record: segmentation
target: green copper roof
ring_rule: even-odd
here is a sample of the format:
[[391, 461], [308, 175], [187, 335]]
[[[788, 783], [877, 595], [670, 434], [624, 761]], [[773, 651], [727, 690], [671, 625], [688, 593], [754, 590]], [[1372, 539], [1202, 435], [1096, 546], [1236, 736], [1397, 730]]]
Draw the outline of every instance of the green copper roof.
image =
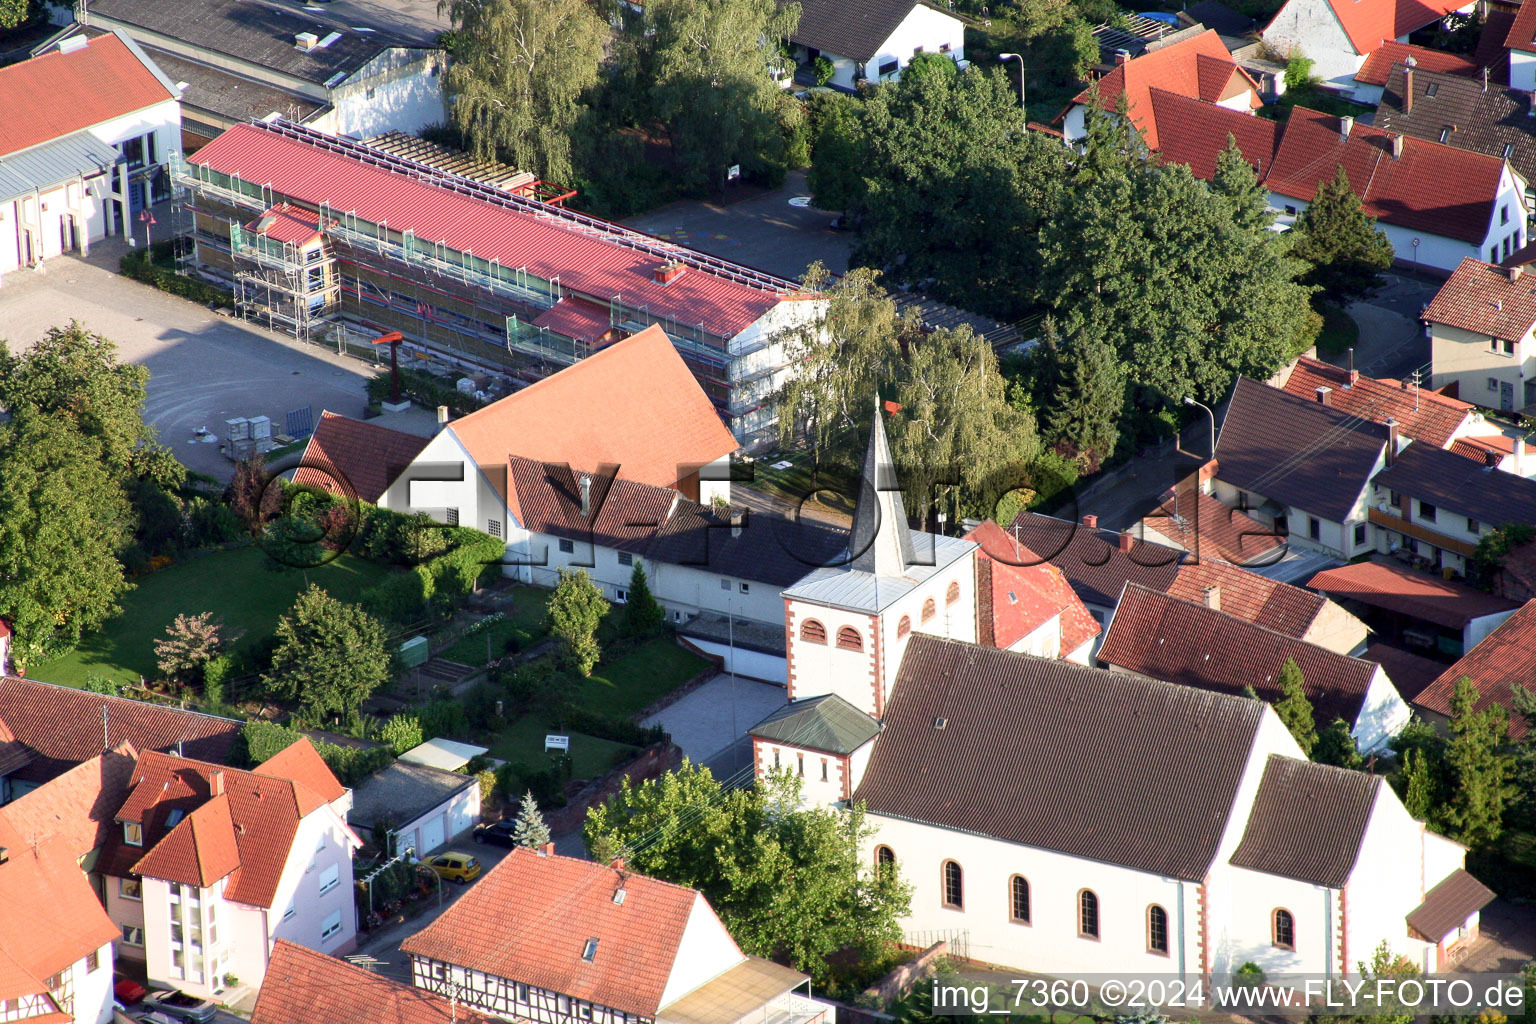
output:
[[778, 710], [749, 730], [749, 735], [770, 741], [817, 751], [842, 755], [850, 754], [876, 736], [882, 728], [877, 721], [838, 696], [830, 694], [796, 701]]

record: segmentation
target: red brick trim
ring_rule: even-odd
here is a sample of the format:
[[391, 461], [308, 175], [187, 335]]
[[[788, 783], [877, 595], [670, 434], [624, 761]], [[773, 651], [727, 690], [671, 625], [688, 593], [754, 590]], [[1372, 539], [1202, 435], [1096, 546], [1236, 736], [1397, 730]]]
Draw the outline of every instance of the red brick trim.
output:
[[851, 799], [851, 758], [847, 755], [838, 757], [837, 766], [841, 776], [841, 789], [842, 799], [846, 800]]
[[883, 718], [884, 698], [882, 677], [883, 657], [883, 635], [879, 616], [872, 614], [868, 616], [872, 642], [872, 673], [874, 718]]
[[785, 609], [786, 669], [786, 683], [787, 699], [792, 702], [795, 698], [795, 627], [791, 599], [783, 598]]
[[1349, 972], [1348, 923], [1348, 909], [1347, 886], [1339, 891], [1339, 938], [1340, 976], [1347, 976]]
[[1203, 978], [1209, 979], [1211, 975], [1210, 948], [1209, 943], [1208, 898], [1207, 883], [1203, 880], [1198, 888], [1196, 895], [1198, 911], [1198, 929], [1200, 948], [1200, 972]]

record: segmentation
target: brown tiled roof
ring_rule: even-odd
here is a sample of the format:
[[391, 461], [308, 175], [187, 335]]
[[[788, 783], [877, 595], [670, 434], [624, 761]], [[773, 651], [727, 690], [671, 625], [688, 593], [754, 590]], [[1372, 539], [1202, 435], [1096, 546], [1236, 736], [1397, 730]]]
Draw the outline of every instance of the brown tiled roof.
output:
[[983, 595], [990, 610], [988, 621], [982, 624], [993, 646], [1008, 648], [1053, 617], [1060, 616], [1061, 654], [1065, 656], [1099, 633], [1101, 628], [1084, 606], [1060, 570], [1018, 542], [989, 518], [965, 534], [963, 539], [975, 541], [980, 548], [978, 565], [990, 593]]
[[821, 525], [808, 517], [794, 519], [769, 513], [753, 512], [745, 516], [741, 530], [735, 534], [713, 510], [692, 501], [680, 500], [644, 552], [650, 561], [702, 568], [724, 575], [786, 588], [817, 568], [846, 562], [849, 532]]
[[15, 737], [37, 755], [24, 770], [25, 777], [42, 781], [103, 753], [103, 708], [107, 713], [106, 742], [114, 745], [126, 741], [139, 751], [180, 749], [187, 756], [218, 763], [228, 760], [241, 723], [234, 720], [10, 676], [0, 677], [0, 719]]
[[[546, 464], [514, 456], [509, 459], [509, 506], [523, 527], [531, 531], [633, 552], [642, 552], [668, 516], [679, 495], [671, 488], [640, 483], [623, 477], [604, 476], [594, 467], [574, 467], [560, 464]], [[596, 514], [582, 515], [581, 479], [590, 479], [589, 504]]]
[[1216, 452], [1219, 480], [1335, 522], [1343, 522], [1353, 509], [1386, 447], [1386, 427], [1363, 421], [1344, 412], [1299, 397], [1242, 376], [1237, 381], [1220, 432]]
[[1381, 782], [1378, 776], [1273, 754], [1269, 757], [1240, 843], [1229, 862], [1236, 866], [1339, 890], [1345, 885], [1355, 864]]
[[1486, 465], [1488, 453], [1498, 454], [1501, 461], [1504, 457], [1514, 454], [1514, 439], [1502, 434], [1476, 437], [1461, 437], [1453, 441], [1448, 450], [1472, 461]]
[[1448, 717], [1451, 713], [1451, 702], [1457, 682], [1465, 676], [1478, 686], [1480, 696], [1475, 708], [1481, 710], [1496, 702], [1509, 712], [1509, 734], [1511, 739], [1520, 741], [1528, 732], [1529, 724], [1523, 716], [1513, 712], [1513, 685], [1536, 686], [1536, 601], [1527, 603], [1476, 644], [1414, 699], [1414, 705]]
[[1186, 550], [1197, 553], [1201, 560], [1218, 559], [1232, 564], [1261, 566], [1274, 563], [1283, 553], [1284, 541], [1272, 530], [1244, 512], [1229, 507], [1213, 496], [1202, 492], [1196, 473], [1191, 475], [1161, 495], [1159, 507], [1142, 520], [1144, 527], [1182, 545]]
[[1018, 515], [1006, 532], [1017, 537], [1022, 545], [1060, 569], [1082, 601], [1105, 607], [1113, 607], [1128, 581], [1159, 589], [1165, 589], [1172, 583], [1184, 553], [1160, 544], [1137, 540], [1124, 552], [1119, 547], [1121, 534], [1030, 512], [1023, 512]]
[[309, 739], [303, 736], [253, 769], [256, 774], [291, 780], [299, 786], [296, 791], [300, 798], [299, 815], [306, 815], [317, 807], [316, 798], [321, 802], [330, 803], [344, 796], [346, 791]]
[[2, 720], [0, 720], [0, 776], [10, 775], [33, 760], [37, 755], [13, 734]]
[[1341, 133], [1341, 118], [1296, 106], [1285, 124], [1274, 162], [1264, 182], [1272, 192], [1311, 203], [1321, 185], [1333, 180], [1339, 165], [1345, 168], [1351, 188], [1360, 198], [1366, 213], [1390, 224], [1476, 244], [1482, 243], [1491, 223], [1505, 165], [1501, 159], [1418, 138], [1405, 137], [1400, 158], [1393, 158], [1393, 133], [1356, 122], [1345, 140]]
[[1413, 443], [1399, 453], [1394, 463], [1376, 476], [1377, 485], [1475, 519], [1487, 526], [1497, 526], [1512, 522], [1536, 523], [1536, 480], [1477, 464], [1457, 454], [1420, 443]]
[[[702, 897], [694, 890], [584, 860], [516, 848], [429, 925], [400, 944], [402, 952], [529, 984], [628, 1013], [654, 1017], [674, 966], [691, 911]], [[581, 955], [589, 938], [598, 939], [595, 959], [585, 963]], [[627, 892], [622, 904], [614, 902], [614, 892], [621, 887]]]
[[[1531, 103], [1527, 93], [1495, 83], [1484, 89], [1480, 78], [1416, 69], [1413, 77], [1414, 95], [1411, 110], [1407, 109], [1405, 70], [1400, 66], [1393, 68], [1387, 80], [1374, 123], [1382, 129], [1436, 142], [1442, 141], [1457, 149], [1502, 159], [1508, 146], [1510, 165], [1524, 177], [1536, 172], [1536, 126], [1527, 115]], [[1451, 129], [1443, 140], [1440, 135]]]
[[1204, 603], [1206, 587], [1219, 587], [1219, 605], [1222, 612], [1260, 625], [1293, 638], [1302, 639], [1326, 604], [1326, 599], [1315, 593], [1274, 580], [1254, 572], [1216, 560], [1205, 560], [1183, 564], [1166, 592], [1171, 596], [1189, 602]]
[[1286, 659], [1293, 659], [1303, 674], [1306, 693], [1322, 725], [1338, 717], [1353, 725], [1359, 715], [1377, 665], [1291, 637], [1237, 617], [1135, 585], [1128, 585], [1097, 656], [1104, 663], [1146, 676], [1229, 694], [1239, 694], [1250, 685], [1262, 699], [1273, 702], [1283, 697], [1278, 678]]
[[871, 813], [907, 819], [1188, 880], [1204, 879], [1219, 844], [1264, 709], [1260, 702], [914, 633], [908, 643], [884, 718], [884, 728], [854, 799], [866, 802]]
[[23, 836], [56, 839], [72, 856], [81, 857], [99, 847], [116, 831], [115, 814], [128, 793], [137, 755], [130, 744], [123, 743], [116, 748], [85, 762], [5, 805], [2, 812], [11, 826]]
[[1415, 60], [1419, 72], [1440, 72], [1474, 78], [1480, 76], [1482, 65], [1464, 55], [1389, 40], [1383, 42], [1369, 54], [1354, 78], [1357, 83], [1385, 86], [1390, 71], [1410, 57]]
[[428, 443], [429, 439], [324, 411], [307, 445], [300, 466], [294, 473], [294, 484], [316, 487], [338, 494], [348, 494], [348, 488], [362, 501], [376, 503], [391, 484]]
[[1423, 320], [1447, 325], [1500, 339], [1518, 340], [1536, 324], [1536, 275], [1522, 269], [1515, 273], [1469, 257], [1464, 260], [1441, 288], [1422, 315]]
[[1331, 389], [1326, 395], [1328, 404], [1347, 413], [1382, 423], [1389, 417], [1395, 418], [1402, 436], [1443, 448], [1447, 446], [1455, 433], [1477, 410], [1472, 404], [1397, 380], [1378, 380], [1359, 374], [1351, 384], [1349, 371], [1319, 360], [1301, 357], [1287, 378], [1284, 390], [1305, 400], [1316, 401], [1318, 387]]
[[1444, 664], [1384, 643], [1369, 644], [1361, 654], [1362, 659], [1380, 664], [1403, 698], [1410, 703], [1445, 670]]
[[1426, 894], [1423, 902], [1406, 916], [1408, 926], [1431, 943], [1437, 943], [1463, 924], [1467, 918], [1496, 899], [1496, 894], [1481, 883], [1467, 871], [1459, 868], [1440, 882]]
[[1279, 141], [1280, 125], [1275, 121], [1234, 111], [1154, 87], [1150, 91], [1151, 108], [1161, 128], [1157, 151], [1164, 163], [1188, 165], [1196, 177], [1209, 181], [1214, 177], [1217, 157], [1227, 147], [1229, 135], [1235, 140], [1244, 159], [1255, 171], [1261, 181], [1270, 168]]
[[1374, 556], [1368, 560], [1318, 572], [1308, 582], [1308, 587], [1339, 599], [1350, 599], [1450, 628], [1463, 629], [1473, 619], [1516, 609], [1519, 604], [1477, 590], [1461, 583], [1446, 580], [1441, 576], [1412, 569], [1385, 556]]
[[378, 1024], [490, 1024], [498, 1018], [487, 1017], [467, 1007], [461, 998], [455, 1006], [448, 999], [280, 938], [274, 944], [251, 1019], [252, 1024], [331, 1024], [352, 1020]]

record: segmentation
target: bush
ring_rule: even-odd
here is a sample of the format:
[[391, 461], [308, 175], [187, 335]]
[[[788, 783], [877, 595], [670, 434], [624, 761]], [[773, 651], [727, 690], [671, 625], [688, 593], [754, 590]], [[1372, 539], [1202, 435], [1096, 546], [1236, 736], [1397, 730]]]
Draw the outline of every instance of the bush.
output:
[[245, 534], [245, 526], [237, 515], [225, 504], [205, 498], [193, 498], [188, 507], [186, 542], [197, 547], [210, 547], [236, 540]]
[[812, 62], [817, 86], [825, 87], [835, 75], [835, 65], [830, 59], [823, 55], [818, 57]]
[[416, 713], [424, 738], [451, 738], [464, 736], [467, 732], [467, 722], [463, 706], [453, 699], [436, 699], [420, 707]]
[[564, 788], [568, 775], [569, 758], [563, 759], [568, 767], [564, 770], [557, 764], [545, 769], [535, 770], [521, 762], [503, 766], [497, 772], [497, 782], [504, 797], [509, 800], [519, 798], [526, 792], [531, 792], [535, 800], [543, 808], [563, 807], [567, 804]]
[[204, 698], [208, 703], [223, 704], [228, 696], [228, 684], [235, 674], [234, 670], [237, 664], [235, 657], [227, 652], [208, 659], [202, 666], [203, 690]]
[[[299, 730], [266, 721], [251, 721], [242, 725], [231, 761], [252, 769], [304, 737]], [[354, 786], [367, 776], [390, 763], [393, 759], [389, 749], [383, 746], [367, 747], [346, 746], [311, 740], [321, 757], [343, 785]]]
[[123, 275], [176, 295], [205, 305], [214, 306], [227, 304], [231, 299], [231, 293], [197, 278], [181, 276], [171, 270], [151, 264], [147, 253], [142, 250], [134, 250], [124, 255], [120, 262], [120, 271]]
[[360, 603], [365, 610], [375, 617], [399, 624], [413, 622], [421, 618], [425, 612], [431, 584], [430, 576], [412, 570], [393, 573], [374, 586], [363, 591], [360, 596]]
[[[421, 371], [401, 368], [399, 372], [401, 395], [431, 410], [446, 404], [455, 415], [462, 416], [481, 408], [485, 403], [471, 395], [456, 390], [456, 381], [438, 377]], [[372, 402], [382, 402], [390, 399], [393, 386], [392, 378], [387, 372], [370, 380], [367, 385], [367, 393]]]
[[497, 715], [497, 703], [502, 702], [505, 708], [504, 687], [486, 680], [482, 680], [472, 687], [463, 700], [465, 715], [470, 728], [477, 731], [497, 731], [506, 724], [504, 715]]
[[569, 730], [612, 741], [642, 747], [661, 742], [667, 736], [662, 726], [642, 727], [627, 719], [613, 718], [579, 707], [568, 707], [559, 716], [562, 727]]
[[130, 544], [119, 552], [118, 559], [122, 565], [124, 573], [131, 577], [141, 575], [150, 570], [151, 566], [151, 558], [148, 552], [138, 544]]
[[401, 714], [390, 718], [379, 730], [377, 739], [391, 749], [396, 757], [424, 742], [420, 721], [414, 716]]

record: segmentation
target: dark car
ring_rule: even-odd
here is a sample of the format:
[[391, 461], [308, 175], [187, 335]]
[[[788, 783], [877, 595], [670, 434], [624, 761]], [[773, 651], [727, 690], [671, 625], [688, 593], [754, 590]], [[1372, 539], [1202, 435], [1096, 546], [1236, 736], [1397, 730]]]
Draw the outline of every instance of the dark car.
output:
[[142, 1005], [144, 1009], [157, 1011], [174, 1019], [192, 1024], [204, 1024], [214, 1018], [216, 1011], [216, 1003], [175, 990], [157, 990], [143, 997]]
[[474, 830], [473, 837], [474, 841], [483, 844], [487, 843], [508, 848], [512, 848], [518, 845], [514, 835], [516, 824], [514, 819], [504, 819], [493, 823], [477, 825]]

